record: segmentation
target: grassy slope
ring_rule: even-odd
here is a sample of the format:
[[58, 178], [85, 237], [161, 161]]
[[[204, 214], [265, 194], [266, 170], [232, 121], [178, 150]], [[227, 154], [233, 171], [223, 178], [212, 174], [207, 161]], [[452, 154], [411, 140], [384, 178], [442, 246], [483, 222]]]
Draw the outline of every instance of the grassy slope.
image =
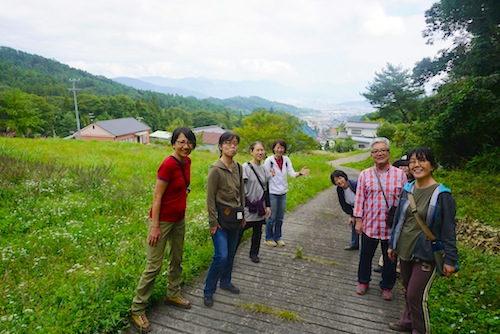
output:
[[[77, 332], [111, 332], [126, 325], [127, 317], [136, 284], [144, 265], [145, 222], [149, 211], [157, 168], [161, 162], [172, 150], [167, 147], [148, 147], [129, 143], [89, 142], [57, 140], [29, 140], [0, 138], [0, 214], [3, 218], [0, 222], [0, 272], [4, 272], [0, 285], [0, 331], [49, 333], [70, 331]], [[191, 156], [193, 162], [191, 192], [189, 198], [187, 217], [188, 225], [183, 267], [183, 280], [188, 282], [208, 266], [213, 252], [206, 223], [205, 188], [208, 166], [218, 158], [217, 154], [195, 151]], [[313, 175], [290, 181], [289, 210], [330, 186], [329, 177], [331, 169], [325, 162], [334, 158], [329, 154], [295, 155], [290, 158], [297, 169], [306, 164], [312, 171]], [[156, 281], [152, 301], [162, 298], [166, 287], [166, 271]], [[250, 157], [239, 154], [236, 159], [242, 163]]]

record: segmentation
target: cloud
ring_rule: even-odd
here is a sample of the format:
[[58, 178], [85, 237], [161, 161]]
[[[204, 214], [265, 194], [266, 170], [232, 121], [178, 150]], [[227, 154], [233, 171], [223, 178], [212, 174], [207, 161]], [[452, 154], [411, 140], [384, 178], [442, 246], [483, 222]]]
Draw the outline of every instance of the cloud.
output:
[[267, 0], [242, 1], [226, 0], [141, 0], [92, 0], [70, 3], [60, 0], [43, 1], [35, 0], [0, 0], [0, 44], [60, 61], [91, 73], [110, 77], [125, 76], [205, 77], [239, 81], [265, 79], [298, 86], [330, 82], [337, 83], [358, 83], [362, 87], [388, 62], [410, 66], [423, 57], [434, 55], [437, 49], [426, 45], [421, 35], [424, 25], [424, 12], [435, 0], [361, 0], [351, 1], [329, 0], [293, 0], [289, 1]]

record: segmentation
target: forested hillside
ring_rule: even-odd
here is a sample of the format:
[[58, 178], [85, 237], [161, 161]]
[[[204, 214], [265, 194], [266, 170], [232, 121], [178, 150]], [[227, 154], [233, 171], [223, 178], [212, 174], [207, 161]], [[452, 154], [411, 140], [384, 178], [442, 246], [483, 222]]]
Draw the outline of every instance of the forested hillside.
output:
[[138, 90], [123, 85], [101, 76], [96, 76], [81, 70], [75, 69], [55, 61], [6, 47], [0, 47], [0, 133], [14, 133], [18, 136], [31, 136], [38, 134], [45, 136], [65, 136], [76, 131], [73, 95], [68, 89], [72, 87], [71, 79], [76, 78], [77, 98], [81, 127], [86, 126], [93, 121], [124, 117], [133, 117], [140, 118], [154, 130], [174, 128], [179, 125], [200, 126], [218, 124], [226, 128], [232, 128], [241, 125], [242, 113], [205, 100]]

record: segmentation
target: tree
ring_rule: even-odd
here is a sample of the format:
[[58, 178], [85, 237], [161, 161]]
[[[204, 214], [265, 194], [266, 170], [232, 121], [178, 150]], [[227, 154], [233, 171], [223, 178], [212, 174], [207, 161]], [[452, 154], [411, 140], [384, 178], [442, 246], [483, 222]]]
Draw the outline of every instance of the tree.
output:
[[10, 92], [4, 92], [0, 94], [0, 127], [1, 129], [8, 132], [13, 131], [23, 136], [29, 136], [32, 132], [41, 130], [44, 122], [41, 116], [41, 112], [36, 103], [41, 103], [36, 99], [42, 99], [35, 95], [23, 93], [18, 88]]
[[379, 116], [386, 120], [394, 123], [403, 122], [408, 123], [412, 122], [415, 118], [413, 114], [416, 108], [419, 99], [424, 93], [421, 84], [413, 80], [409, 70], [403, 70], [401, 66], [394, 66], [388, 63], [387, 68], [382, 70], [380, 73], [376, 73], [374, 81], [367, 88], [367, 92], [361, 94], [375, 107], [378, 108]]
[[482, 76], [500, 72], [500, 1], [496, 0], [441, 0], [433, 5], [425, 14], [426, 20], [426, 28], [422, 34], [429, 44], [433, 44], [436, 39], [452, 40], [452, 46], [441, 51], [439, 55], [434, 59], [427, 58], [417, 64], [415, 72], [422, 82], [442, 72], [447, 72], [458, 78], [463, 75]]
[[257, 140], [263, 142], [266, 148], [270, 149], [275, 139], [284, 139], [288, 147], [288, 152], [295, 152], [307, 149], [317, 148], [319, 146], [313, 138], [302, 132], [302, 125], [297, 117], [287, 114], [271, 114], [263, 109], [256, 111], [242, 120], [243, 126], [233, 130], [241, 136], [242, 145], [245, 149], [249, 147], [251, 143]]

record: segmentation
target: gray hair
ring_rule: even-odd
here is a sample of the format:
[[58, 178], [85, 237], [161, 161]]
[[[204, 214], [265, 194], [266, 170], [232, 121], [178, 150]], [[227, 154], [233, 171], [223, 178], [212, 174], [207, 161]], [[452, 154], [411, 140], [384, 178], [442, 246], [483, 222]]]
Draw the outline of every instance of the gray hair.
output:
[[390, 149], [390, 142], [387, 138], [383, 137], [378, 137], [373, 139], [370, 144], [370, 148], [373, 148], [373, 144], [374, 145], [377, 143], [385, 143], [388, 149]]

